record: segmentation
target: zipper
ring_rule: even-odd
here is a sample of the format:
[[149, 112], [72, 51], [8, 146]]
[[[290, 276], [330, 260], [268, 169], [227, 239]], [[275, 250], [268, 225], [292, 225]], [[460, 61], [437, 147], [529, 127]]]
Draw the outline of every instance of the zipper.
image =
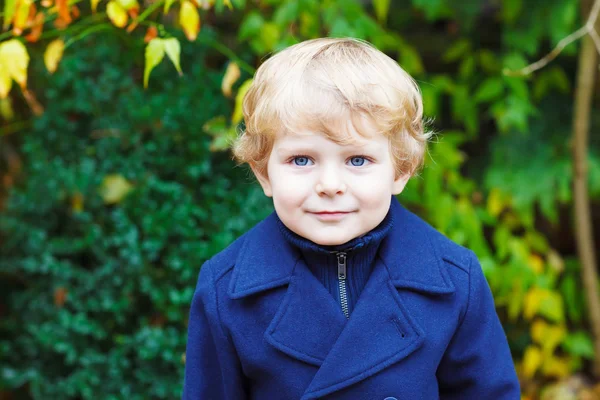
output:
[[340, 299], [343, 313], [347, 319], [349, 318], [348, 303], [346, 288], [346, 265], [347, 256], [345, 252], [337, 252], [338, 270], [338, 280]]

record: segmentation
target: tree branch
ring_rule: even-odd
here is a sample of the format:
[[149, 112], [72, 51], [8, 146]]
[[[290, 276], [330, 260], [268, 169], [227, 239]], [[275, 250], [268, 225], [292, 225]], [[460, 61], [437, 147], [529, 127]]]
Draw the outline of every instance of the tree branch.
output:
[[592, 8], [585, 25], [561, 40], [553, 50], [545, 56], [539, 60], [519, 70], [504, 69], [503, 74], [511, 76], [523, 76], [528, 75], [537, 70], [542, 68], [559, 55], [564, 48], [576, 40], [586, 35], [586, 34], [590, 36], [597, 49], [598, 53], [600, 53], [600, 38], [595, 30], [594, 26], [600, 12], [600, 0], [596, 0]]

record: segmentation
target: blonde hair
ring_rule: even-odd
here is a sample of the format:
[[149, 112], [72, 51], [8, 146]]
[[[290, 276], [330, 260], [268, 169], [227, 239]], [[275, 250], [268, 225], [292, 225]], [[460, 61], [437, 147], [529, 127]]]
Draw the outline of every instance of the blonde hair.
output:
[[351, 38], [321, 38], [302, 42], [277, 53], [260, 66], [243, 101], [245, 129], [233, 144], [234, 157], [241, 163], [249, 163], [260, 173], [266, 175], [268, 159], [277, 134], [298, 133], [307, 131], [320, 133], [339, 144], [345, 144], [353, 141], [348, 129], [350, 123], [361, 136], [368, 137], [375, 132], [383, 134], [390, 139], [392, 156], [397, 175], [414, 174], [422, 165], [427, 142], [432, 133], [424, 132], [422, 98], [416, 82], [392, 59], [365, 41]]

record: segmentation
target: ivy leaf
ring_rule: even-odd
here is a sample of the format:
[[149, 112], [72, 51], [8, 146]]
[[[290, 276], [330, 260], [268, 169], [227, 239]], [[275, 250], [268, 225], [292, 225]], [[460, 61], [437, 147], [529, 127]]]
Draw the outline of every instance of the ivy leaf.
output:
[[184, 0], [180, 8], [179, 21], [183, 29], [186, 36], [189, 41], [194, 41], [196, 38], [200, 29], [200, 17], [196, 8], [193, 3], [187, 0]]
[[147, 46], [145, 52], [144, 84], [144, 88], [147, 88], [150, 74], [154, 67], [160, 63], [164, 57], [165, 53], [165, 45], [163, 40], [159, 38], [155, 38], [150, 41]]
[[180, 56], [181, 48], [178, 39], [174, 38], [170, 38], [168, 39], [163, 39], [164, 50], [178, 72], [180, 76], [183, 74], [180, 65]]
[[[23, 43], [16, 39], [12, 39], [0, 44], [0, 62], [4, 66], [3, 70], [23, 88], [26, 88], [27, 78], [27, 70], [29, 62], [29, 56], [26, 48]], [[2, 77], [4, 85], [6, 85], [6, 77]]]
[[222, 81], [221, 89], [223, 93], [226, 97], [231, 97], [231, 89], [233, 85], [241, 76], [241, 72], [239, 66], [234, 62], [230, 62], [228, 65]]
[[128, 18], [126, 10], [118, 3], [113, 0], [108, 3], [106, 11], [109, 18], [114, 25], [120, 28], [122, 28], [127, 24]]
[[62, 58], [65, 45], [63, 39], [56, 39], [48, 45], [46, 50], [44, 54], [44, 62], [47, 69], [50, 73], [54, 73], [56, 71], [58, 64]]

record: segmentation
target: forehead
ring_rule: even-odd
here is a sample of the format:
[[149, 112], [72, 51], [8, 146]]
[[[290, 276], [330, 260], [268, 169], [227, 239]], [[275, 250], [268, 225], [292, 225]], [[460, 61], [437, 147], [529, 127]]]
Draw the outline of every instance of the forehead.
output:
[[275, 139], [273, 148], [279, 151], [292, 150], [300, 148], [327, 151], [339, 149], [342, 150], [347, 148], [352, 149], [371, 149], [375, 150], [387, 145], [388, 140], [383, 134], [373, 134], [369, 136], [362, 136], [357, 133], [333, 136], [329, 134], [307, 131], [301, 131], [303, 132], [278, 134]]

